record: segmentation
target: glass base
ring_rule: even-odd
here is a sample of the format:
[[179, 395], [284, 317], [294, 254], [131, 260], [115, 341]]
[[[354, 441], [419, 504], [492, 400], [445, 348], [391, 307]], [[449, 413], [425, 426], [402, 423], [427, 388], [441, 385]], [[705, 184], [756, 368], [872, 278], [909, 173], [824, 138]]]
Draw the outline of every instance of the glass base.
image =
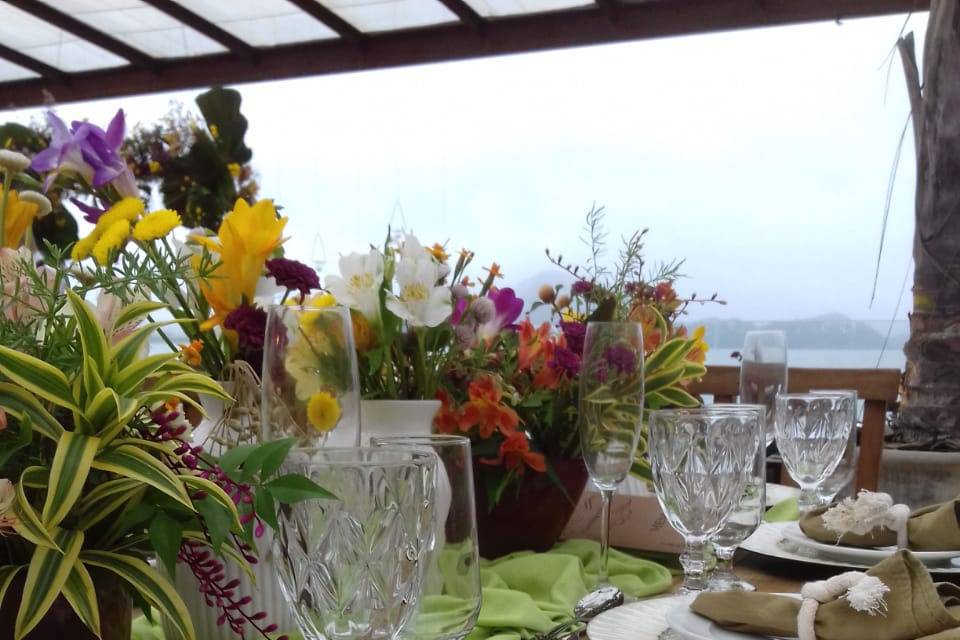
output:
[[713, 576], [708, 580], [706, 587], [706, 591], [740, 591], [749, 592], [756, 591], [756, 586], [738, 577], [734, 574], [729, 574], [725, 574]]

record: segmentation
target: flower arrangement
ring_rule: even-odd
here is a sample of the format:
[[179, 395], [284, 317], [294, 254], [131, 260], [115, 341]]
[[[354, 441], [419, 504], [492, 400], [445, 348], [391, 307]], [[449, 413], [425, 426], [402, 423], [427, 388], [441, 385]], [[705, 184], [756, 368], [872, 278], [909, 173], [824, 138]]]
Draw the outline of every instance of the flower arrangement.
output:
[[[649, 272], [642, 258], [644, 230], [626, 239], [611, 270], [604, 266], [605, 235], [603, 231], [603, 209], [592, 209], [586, 218], [591, 260], [585, 267], [571, 265], [547, 252], [548, 258], [575, 279], [567, 293], [562, 285], [543, 285], [528, 314], [517, 326], [472, 340], [459, 358], [448, 360], [444, 386], [437, 393], [443, 404], [434, 426], [441, 432], [469, 434], [491, 505], [495, 505], [509, 486], [518, 486], [527, 471], [551, 474], [549, 459], [580, 457], [578, 390], [587, 321], [630, 320], [643, 324], [645, 403], [647, 409], [669, 406], [696, 406], [700, 402], [683, 388], [706, 372], [704, 361], [707, 348], [702, 327], [689, 334], [679, 321], [687, 306], [697, 299], [680, 299], [674, 288], [680, 263], [667, 264]], [[512, 296], [512, 291], [488, 289], [462, 299], [463, 314], [497, 304], [499, 296]], [[645, 459], [646, 437], [641, 438], [633, 473], [649, 479], [649, 467]], [[530, 315], [542, 308], [548, 309], [550, 319], [536, 325]]]
[[[294, 439], [237, 447], [217, 458], [192, 442], [186, 408], [202, 411], [195, 395], [229, 398], [212, 378], [231, 358], [251, 356], [262, 343], [261, 309], [255, 302], [258, 285], [271, 276], [288, 298], [319, 285], [314, 274], [278, 255], [285, 223], [270, 201], [238, 201], [224, 217], [216, 236], [197, 230], [183, 243], [171, 235], [183, 218], [174, 209], [147, 210], [117, 149], [124, 135], [121, 113], [103, 130], [89, 122], [61, 128], [54, 117], [55, 137], [32, 160], [17, 151], [0, 150], [0, 403], [0, 595], [0, 603], [18, 580], [23, 595], [12, 624], [15, 638], [23, 638], [42, 621], [61, 594], [87, 628], [99, 637], [101, 630], [94, 576], [104, 572], [115, 575], [144, 613], [159, 612], [188, 640], [196, 637], [182, 599], [165, 576], [145, 563], [153, 555], [171, 572], [178, 561], [190, 569], [207, 604], [221, 612], [219, 621], [239, 633], [272, 637], [276, 629], [265, 612], [248, 611], [248, 600], [235, 595], [237, 583], [223, 579], [224, 562], [235, 563], [246, 571], [257, 561], [254, 542], [276, 521], [276, 506], [329, 495], [308, 479], [279, 472]], [[104, 208], [92, 214], [94, 229], [65, 252], [49, 241], [42, 243], [50, 262], [40, 267], [35, 258], [39, 247], [32, 223], [52, 210], [49, 199], [29, 186], [86, 195]], [[154, 334], [162, 335], [170, 351], [147, 356], [146, 347]], [[173, 329], [188, 336], [178, 348]]]

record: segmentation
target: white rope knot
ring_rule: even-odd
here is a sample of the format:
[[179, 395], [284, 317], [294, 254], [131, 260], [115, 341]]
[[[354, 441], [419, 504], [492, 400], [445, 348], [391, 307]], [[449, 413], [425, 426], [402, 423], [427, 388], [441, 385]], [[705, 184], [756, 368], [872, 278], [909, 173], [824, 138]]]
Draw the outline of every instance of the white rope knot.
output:
[[875, 528], [883, 526], [897, 533], [897, 548], [905, 548], [908, 542], [907, 537], [908, 530], [907, 524], [910, 514], [910, 508], [903, 504], [894, 504], [890, 494], [861, 490], [855, 500], [849, 497], [826, 511], [822, 516], [825, 528], [837, 534], [838, 541], [847, 533], [865, 535]]
[[802, 602], [797, 621], [799, 640], [816, 640], [815, 627], [816, 614], [820, 604], [839, 599], [845, 599], [851, 608], [858, 612], [873, 616], [886, 614], [887, 608], [884, 595], [891, 590], [883, 581], [876, 577], [860, 572], [846, 572], [822, 581], [818, 581], [805, 584], [801, 591]]

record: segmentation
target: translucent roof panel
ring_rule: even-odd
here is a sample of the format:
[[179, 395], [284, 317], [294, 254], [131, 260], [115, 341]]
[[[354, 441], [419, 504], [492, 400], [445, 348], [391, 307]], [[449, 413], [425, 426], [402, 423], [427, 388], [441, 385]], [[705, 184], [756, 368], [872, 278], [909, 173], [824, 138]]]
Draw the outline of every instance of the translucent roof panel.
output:
[[0, 58], [0, 82], [12, 81], [39, 77], [34, 72]]
[[327, 27], [285, 0], [175, 0], [180, 4], [202, 17], [253, 46], [268, 47], [293, 43], [336, 38], [337, 34]]
[[79, 39], [68, 32], [53, 26], [29, 14], [11, 6], [4, 4], [0, 6], [0, 41], [6, 46], [18, 50], [27, 55], [63, 71], [74, 72], [127, 65], [126, 60], [85, 41]]
[[154, 57], [183, 57], [219, 53], [226, 51], [224, 47], [200, 33], [186, 26], [162, 12], [138, 0], [41, 0], [47, 4]]
[[546, 12], [575, 8], [594, 4], [594, 0], [465, 0], [479, 15], [486, 17], [501, 17], [513, 15]]
[[324, 0], [321, 4], [325, 5], [360, 30], [366, 32], [374, 32], [395, 30], [455, 22], [459, 19], [437, 0]]

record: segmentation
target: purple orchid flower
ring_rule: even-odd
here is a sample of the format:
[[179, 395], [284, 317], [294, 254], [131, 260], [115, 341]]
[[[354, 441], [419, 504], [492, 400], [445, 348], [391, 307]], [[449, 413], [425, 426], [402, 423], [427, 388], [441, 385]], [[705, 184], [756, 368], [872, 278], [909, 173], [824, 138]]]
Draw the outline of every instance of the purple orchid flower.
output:
[[524, 301], [516, 296], [514, 290], [509, 288], [491, 290], [486, 296], [493, 302], [496, 311], [493, 318], [483, 323], [478, 327], [477, 335], [480, 340], [489, 341], [505, 328], [511, 329], [516, 328], [514, 324], [521, 314], [524, 306]]
[[77, 198], [71, 198], [70, 202], [76, 206], [84, 215], [84, 220], [92, 224], [96, 224], [96, 223], [106, 210], [96, 205], [92, 205], [85, 203]]
[[53, 133], [49, 146], [35, 155], [31, 164], [31, 169], [48, 174], [43, 187], [47, 189], [59, 173], [70, 173], [78, 175], [96, 190], [111, 183], [122, 197], [139, 197], [139, 192], [133, 174], [119, 153], [123, 140], [125, 125], [124, 113], [121, 108], [110, 122], [106, 131], [90, 123], [74, 121], [69, 129], [63, 121], [52, 112], [47, 112], [47, 120]]

